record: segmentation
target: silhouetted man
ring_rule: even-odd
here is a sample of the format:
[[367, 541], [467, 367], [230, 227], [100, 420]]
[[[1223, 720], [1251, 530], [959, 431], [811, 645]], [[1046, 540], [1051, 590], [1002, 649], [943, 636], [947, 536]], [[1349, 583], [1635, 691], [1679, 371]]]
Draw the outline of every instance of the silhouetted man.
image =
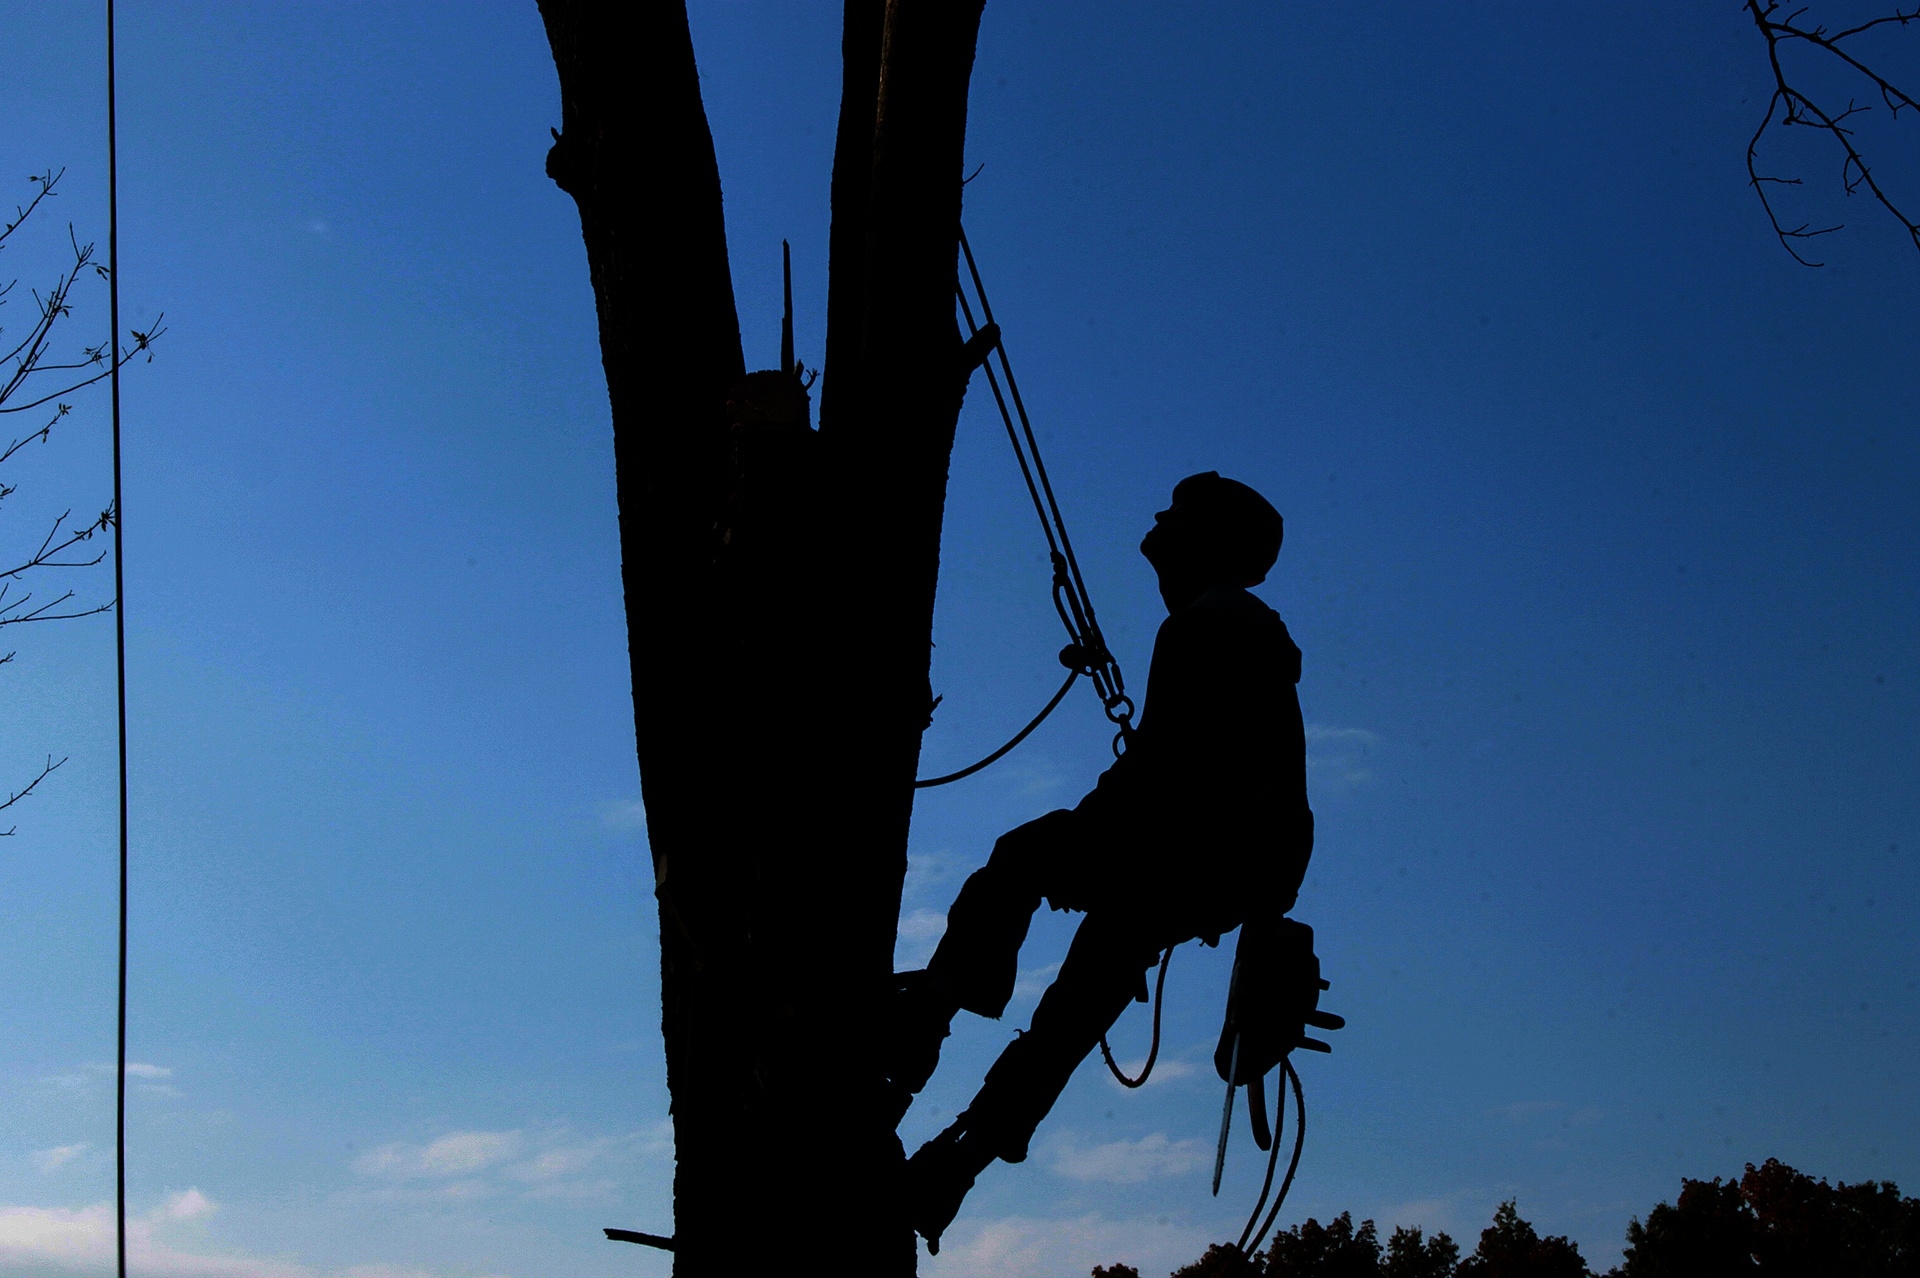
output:
[[1302, 657], [1277, 613], [1247, 592], [1266, 578], [1282, 543], [1282, 517], [1249, 486], [1207, 472], [1183, 480], [1141, 544], [1170, 614], [1157, 635], [1142, 718], [1126, 751], [1079, 804], [1020, 826], [998, 840], [986, 865], [969, 877], [948, 915], [947, 931], [924, 972], [903, 974], [889, 1074], [902, 1112], [931, 1075], [957, 1009], [998, 1019], [1013, 993], [1019, 951], [1039, 902], [1086, 913], [1057, 976], [1034, 1011], [1030, 1029], [1005, 1048], [965, 1113], [909, 1159], [907, 1189], [912, 1223], [933, 1249], [978, 1175], [995, 1158], [1024, 1161], [1030, 1139], [1074, 1071], [1132, 1000], [1146, 997], [1146, 973], [1165, 948], [1198, 937], [1212, 942], [1242, 924], [1241, 957], [1270, 937], [1294, 903], [1311, 852], [1314, 822], [1307, 803], [1303, 727], [1296, 691]]

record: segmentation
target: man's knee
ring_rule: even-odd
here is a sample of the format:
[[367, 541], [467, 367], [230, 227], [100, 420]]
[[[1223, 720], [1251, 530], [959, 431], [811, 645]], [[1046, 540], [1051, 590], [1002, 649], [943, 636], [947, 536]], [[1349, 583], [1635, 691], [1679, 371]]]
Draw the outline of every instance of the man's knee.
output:
[[1010, 876], [1041, 881], [1049, 877], [1049, 871], [1061, 860], [1061, 853], [1072, 837], [1073, 813], [1066, 809], [1059, 809], [1016, 827], [997, 838], [985, 868]]

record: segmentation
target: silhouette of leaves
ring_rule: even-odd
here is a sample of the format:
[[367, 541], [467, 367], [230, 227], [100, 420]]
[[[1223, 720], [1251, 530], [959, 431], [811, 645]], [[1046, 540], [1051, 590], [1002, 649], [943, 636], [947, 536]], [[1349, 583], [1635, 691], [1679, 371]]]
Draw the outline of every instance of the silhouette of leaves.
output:
[[[1920, 1275], [1920, 1199], [1903, 1197], [1893, 1182], [1827, 1183], [1771, 1159], [1759, 1168], [1749, 1164], [1740, 1179], [1684, 1180], [1675, 1204], [1662, 1203], [1628, 1225], [1623, 1264], [1608, 1271], [1606, 1278], [1892, 1278]], [[1312, 1218], [1276, 1236], [1267, 1251], [1249, 1258], [1230, 1245], [1212, 1245], [1201, 1259], [1174, 1272], [1172, 1278], [1595, 1278], [1574, 1243], [1562, 1236], [1541, 1237], [1510, 1199], [1499, 1206], [1472, 1254], [1462, 1259], [1454, 1241], [1442, 1231], [1427, 1239], [1418, 1228], [1396, 1228], [1383, 1249], [1373, 1220], [1355, 1223], [1344, 1211], [1324, 1226]], [[1140, 1278], [1136, 1269], [1119, 1265], [1093, 1269], [1093, 1278]]]

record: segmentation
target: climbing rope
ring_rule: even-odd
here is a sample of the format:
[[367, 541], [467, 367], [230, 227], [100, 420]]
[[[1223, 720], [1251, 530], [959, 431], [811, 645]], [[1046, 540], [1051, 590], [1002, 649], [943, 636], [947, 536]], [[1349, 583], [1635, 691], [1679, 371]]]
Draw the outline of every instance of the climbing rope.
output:
[[[1053, 575], [1052, 589], [1055, 606], [1071, 641], [1061, 656], [1064, 663], [1087, 674], [1100, 697], [1105, 714], [1117, 729], [1113, 745], [1116, 755], [1122, 751], [1133, 729], [1134, 703], [1127, 695], [1121, 671], [1103, 636], [1007, 352], [1003, 336], [992, 348], [1006, 382], [1004, 395], [991, 361], [983, 366], [1048, 545]], [[982, 320], [976, 326], [964, 283], [957, 286], [958, 303], [970, 337], [995, 321], [978, 266], [963, 228], [958, 237]], [[1019, 417], [1019, 431], [1015, 430], [1013, 414]]]
[[1150, 1076], [1158, 1055], [1161, 1041], [1161, 1017], [1164, 1004], [1162, 994], [1173, 947], [1169, 947], [1161, 956], [1154, 992], [1150, 1049], [1139, 1076], [1130, 1078], [1119, 1068], [1104, 1033], [1100, 1040], [1100, 1047], [1105, 1063], [1116, 1080], [1126, 1088], [1136, 1089], [1144, 1085]]
[[[1003, 336], [996, 339], [983, 368], [1046, 543], [1052, 572], [1051, 597], [1070, 641], [1059, 656], [1071, 675], [1039, 713], [1000, 748], [969, 766], [943, 776], [915, 781], [915, 789], [939, 786], [968, 777], [999, 760], [1026, 739], [1055, 710], [1078, 677], [1087, 676], [1100, 697], [1104, 713], [1115, 726], [1114, 755], [1122, 753], [1133, 730], [1134, 704], [1126, 692], [1122, 673], [1103, 636], [1009, 359]], [[966, 278], [956, 280], [956, 301], [970, 339], [995, 322], [978, 266], [963, 229], [958, 237], [967, 267]], [[998, 374], [991, 360], [999, 359]]]
[[[1304, 1145], [1305, 1117], [1304, 1096], [1301, 1081], [1290, 1059], [1282, 1061], [1283, 1079], [1276, 1091], [1275, 1129], [1260, 1195], [1236, 1246], [1241, 1253], [1249, 1256], [1256, 1252], [1273, 1225], [1295, 1179]], [[1288, 1168], [1278, 1193], [1257, 1233], [1252, 1232], [1272, 1187], [1280, 1146], [1279, 1129], [1284, 1120], [1284, 1105], [1287, 1083], [1291, 1084], [1296, 1106], [1296, 1134]], [[1264, 1088], [1264, 1079], [1254, 1080], [1249, 1086]]]
[[914, 788], [929, 788], [960, 780], [989, 766], [1014, 749], [1043, 722], [1063, 700], [1082, 672], [1074, 669], [1046, 705], [1029, 723], [998, 749], [972, 764], [955, 772], [938, 777], [914, 781]]

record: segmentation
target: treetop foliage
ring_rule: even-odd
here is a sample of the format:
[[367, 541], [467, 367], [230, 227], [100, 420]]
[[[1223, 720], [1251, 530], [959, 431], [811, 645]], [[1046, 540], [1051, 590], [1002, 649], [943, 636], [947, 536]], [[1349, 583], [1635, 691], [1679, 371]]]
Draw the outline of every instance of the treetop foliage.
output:
[[[1624, 1260], [1604, 1278], [1920, 1278], [1920, 1199], [1903, 1197], [1893, 1182], [1827, 1183], [1771, 1159], [1737, 1179], [1683, 1180], [1679, 1198], [1629, 1222]], [[1231, 1245], [1214, 1245], [1197, 1261], [1175, 1271], [1171, 1278], [1596, 1278], [1571, 1240], [1560, 1236], [1541, 1237], [1510, 1200], [1501, 1204], [1472, 1254], [1462, 1258], [1457, 1243], [1443, 1231], [1426, 1238], [1419, 1228], [1397, 1227], [1382, 1246], [1374, 1220], [1355, 1222], [1345, 1211], [1324, 1225], [1313, 1218], [1276, 1235], [1268, 1249], [1248, 1258]], [[1118, 1264], [1094, 1268], [1092, 1278], [1141, 1278], [1133, 1266]]]

